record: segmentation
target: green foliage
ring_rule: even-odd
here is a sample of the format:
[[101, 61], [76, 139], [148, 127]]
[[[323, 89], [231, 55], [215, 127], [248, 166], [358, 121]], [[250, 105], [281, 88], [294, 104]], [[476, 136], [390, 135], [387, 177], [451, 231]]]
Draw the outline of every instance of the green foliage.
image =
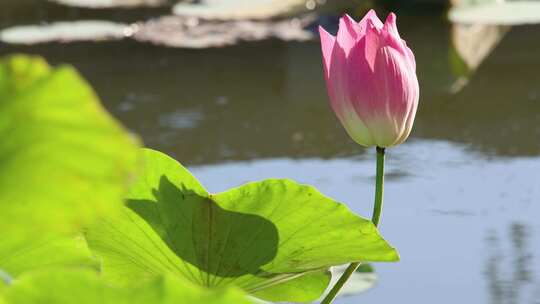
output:
[[262, 289], [253, 293], [254, 296], [265, 300], [278, 302], [284, 299], [290, 299], [295, 301], [293, 302], [311, 302], [320, 297], [329, 284], [331, 277], [330, 271], [327, 270], [323, 271], [318, 271], [311, 273], [303, 273], [297, 278], [275, 285]]
[[[315, 188], [287, 180], [272, 179], [248, 184], [217, 194], [209, 194], [185, 168], [164, 154], [150, 150], [138, 150], [136, 141], [102, 109], [95, 94], [74, 69], [67, 67], [52, 69], [40, 58], [13, 56], [0, 60], [0, 228], [2, 235], [0, 245], [0, 304], [42, 303], [46, 304], [142, 303], [243, 304], [250, 303], [244, 292], [264, 300], [308, 302], [317, 299], [326, 288], [330, 280], [329, 267], [354, 261], [395, 261], [399, 259], [397, 252], [380, 235], [371, 222], [352, 213], [347, 207], [319, 193]], [[139, 160], [142, 167], [139, 175], [135, 174]], [[79, 235], [84, 227], [85, 238]]]
[[12, 277], [16, 277], [25, 272], [38, 269], [54, 269], [60, 267], [91, 268], [98, 269], [98, 263], [92, 256], [86, 244], [85, 240], [81, 237], [69, 237], [57, 236], [55, 237], [33, 238], [20, 243], [16, 247], [4, 246], [4, 243], [0, 244], [0, 268]]
[[[292, 181], [274, 179], [251, 183], [217, 194], [209, 194], [189, 172], [174, 160], [156, 151], [144, 150], [142, 173], [132, 187], [122, 216], [101, 222], [88, 230], [87, 237], [89, 244], [103, 259], [103, 275], [112, 281], [133, 284], [160, 274], [170, 274], [187, 279], [196, 284], [213, 288], [233, 285], [262, 298], [277, 301], [315, 300], [325, 289], [329, 279], [325, 272], [330, 266], [356, 261], [398, 261], [397, 252], [381, 237], [371, 222], [355, 215], [347, 207], [324, 196], [312, 187], [298, 184]], [[289, 286], [276, 287], [287, 281]], [[298, 279], [309, 273], [309, 278]]]
[[30, 274], [25, 274], [8, 287], [4, 287], [3, 294], [4, 299], [10, 304], [64, 304], [68, 303], [89, 304], [152, 304], [156, 303], [167, 304], [187, 303], [192, 304], [251, 304], [240, 291], [233, 289], [227, 289], [211, 291], [189, 283], [172, 276], [157, 277], [150, 281], [138, 286], [129, 288], [109, 285], [99, 278], [98, 274], [92, 271], [72, 270], [59, 270], [61, 271], [34, 272]]
[[123, 130], [101, 107], [94, 92], [72, 67], [62, 67], [52, 70], [42, 59], [23, 56], [11, 56], [0, 61], [0, 175], [0, 227], [3, 237], [0, 256], [10, 247], [15, 248], [21, 245], [19, 241], [53, 232], [74, 232], [83, 225], [92, 222], [96, 217], [114, 212], [120, 208], [128, 180], [134, 169], [136, 161], [136, 141]]

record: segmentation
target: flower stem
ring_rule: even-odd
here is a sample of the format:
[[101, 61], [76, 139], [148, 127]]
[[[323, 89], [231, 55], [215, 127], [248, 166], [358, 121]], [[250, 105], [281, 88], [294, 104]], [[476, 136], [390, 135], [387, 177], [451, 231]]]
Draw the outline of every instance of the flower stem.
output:
[[[376, 149], [377, 153], [376, 172], [376, 182], [375, 197], [373, 213], [372, 218], [372, 223], [376, 226], [378, 226], [380, 219], [383, 205], [384, 173], [385, 148], [377, 147]], [[332, 303], [335, 298], [344, 285], [360, 265], [360, 262], [354, 262], [356, 263], [351, 263], [336, 283], [332, 288], [326, 297], [322, 300], [321, 304], [328, 304]]]
[[375, 226], [378, 226], [380, 220], [383, 204], [384, 180], [384, 170], [385, 152], [385, 148], [378, 147], [376, 148], [377, 154], [376, 177], [375, 199], [372, 220], [372, 221]]

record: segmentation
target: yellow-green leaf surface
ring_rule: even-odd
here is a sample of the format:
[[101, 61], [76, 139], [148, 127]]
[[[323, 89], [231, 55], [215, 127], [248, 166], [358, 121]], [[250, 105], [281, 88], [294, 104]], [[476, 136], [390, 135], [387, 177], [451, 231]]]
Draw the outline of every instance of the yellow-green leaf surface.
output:
[[291, 280], [265, 288], [253, 293], [253, 296], [269, 301], [273, 301], [277, 302], [286, 299], [296, 302], [311, 302], [319, 297], [329, 284], [331, 277], [330, 271], [320, 271], [304, 274], [295, 279]]
[[15, 278], [27, 271], [60, 268], [89, 268], [98, 269], [99, 264], [93, 257], [86, 244], [85, 238], [79, 237], [52, 236], [41, 238], [37, 237], [24, 242], [20, 242], [15, 246], [6, 246], [6, 243], [0, 243], [0, 269], [11, 277]]
[[17, 247], [20, 241], [54, 232], [72, 232], [99, 217], [119, 210], [136, 163], [137, 149], [136, 141], [102, 108], [94, 91], [74, 69], [66, 65], [53, 69], [43, 59], [18, 55], [0, 59], [0, 216], [0, 229], [3, 242], [12, 244], [3, 246], [5, 251], [8, 246]]
[[247, 304], [251, 303], [241, 291], [232, 288], [212, 291], [185, 281], [173, 276], [159, 276], [135, 287], [121, 287], [108, 284], [99, 278], [98, 274], [91, 271], [76, 270], [41, 271], [25, 274], [10, 285], [0, 289], [0, 298], [3, 296], [7, 303], [12, 304], [99, 304], [179, 304], [183, 303], [190, 304]]
[[[331, 266], [356, 261], [398, 261], [398, 254], [380, 235], [371, 222], [354, 214], [345, 206], [319, 193], [315, 188], [288, 180], [273, 179], [251, 183], [217, 194], [209, 194], [190, 173], [176, 161], [157, 151], [144, 150], [142, 174], [130, 190], [123, 216], [105, 221], [88, 230], [87, 238], [91, 248], [103, 258], [103, 275], [115, 282], [133, 283], [160, 274], [169, 273], [207, 287], [220, 287], [233, 285], [262, 298], [277, 301], [315, 300], [324, 290], [329, 278], [323, 273]], [[281, 292], [277, 285], [287, 283], [297, 283], [298, 290], [309, 289], [310, 293], [295, 294], [290, 292]], [[299, 280], [301, 276], [318, 272], [319, 283], [314, 283], [313, 279]], [[271, 289], [278, 291], [270, 294]]]

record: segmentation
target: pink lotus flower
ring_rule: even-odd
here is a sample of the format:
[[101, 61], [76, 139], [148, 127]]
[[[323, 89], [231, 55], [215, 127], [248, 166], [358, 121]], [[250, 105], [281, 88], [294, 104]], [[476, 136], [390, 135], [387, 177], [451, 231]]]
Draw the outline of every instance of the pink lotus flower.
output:
[[390, 147], [404, 142], [411, 132], [417, 108], [419, 96], [419, 86], [415, 71], [416, 67], [414, 56], [412, 52], [400, 37], [397, 29], [395, 13], [389, 14], [384, 26], [372, 9], [358, 24], [348, 15], [341, 17], [337, 37], [333, 36], [320, 27], [320, 33], [325, 77], [332, 108], [348, 133], [356, 142], [364, 146]]

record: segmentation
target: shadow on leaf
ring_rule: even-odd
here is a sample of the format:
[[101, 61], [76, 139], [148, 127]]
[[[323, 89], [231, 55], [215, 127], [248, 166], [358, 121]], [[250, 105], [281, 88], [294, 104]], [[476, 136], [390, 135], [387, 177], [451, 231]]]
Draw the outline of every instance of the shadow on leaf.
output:
[[229, 277], [239, 277], [244, 275], [261, 273], [260, 267], [270, 262], [276, 257], [279, 240], [278, 231], [275, 225], [267, 219], [256, 215], [234, 212], [223, 209], [214, 202], [211, 195], [207, 197], [202, 196], [186, 188], [179, 188], [171, 182], [164, 175], [160, 178], [159, 189], [152, 189], [154, 200], [128, 200], [127, 205], [150, 225], [175, 254], [185, 261], [195, 266], [209, 275], [200, 278], [208, 286], [218, 285], [220, 278]]

